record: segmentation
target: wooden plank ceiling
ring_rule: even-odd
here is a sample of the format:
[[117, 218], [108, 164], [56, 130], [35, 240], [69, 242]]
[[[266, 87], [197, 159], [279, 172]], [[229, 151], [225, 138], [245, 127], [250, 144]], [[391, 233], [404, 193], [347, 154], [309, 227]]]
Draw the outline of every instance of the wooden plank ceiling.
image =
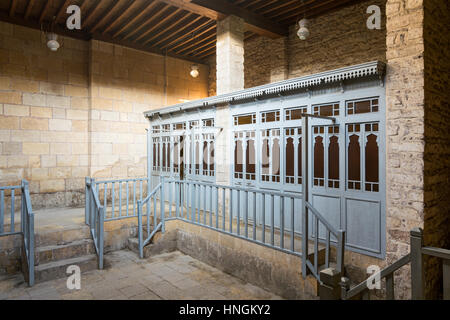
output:
[[[97, 39], [155, 53], [164, 54], [193, 61], [200, 62], [215, 54], [216, 46], [216, 21], [232, 14], [242, 17], [246, 23], [245, 39], [260, 35], [274, 38], [287, 35], [289, 26], [293, 25], [303, 16], [314, 17], [357, 1], [353, 0], [163, 0], [1, 0], [0, 5], [0, 20], [40, 29], [49, 24], [52, 20], [56, 21], [54, 31], [58, 33], [84, 39]], [[80, 31], [70, 31], [65, 28], [66, 8], [72, 4], [80, 5], [82, 16], [82, 27]]]

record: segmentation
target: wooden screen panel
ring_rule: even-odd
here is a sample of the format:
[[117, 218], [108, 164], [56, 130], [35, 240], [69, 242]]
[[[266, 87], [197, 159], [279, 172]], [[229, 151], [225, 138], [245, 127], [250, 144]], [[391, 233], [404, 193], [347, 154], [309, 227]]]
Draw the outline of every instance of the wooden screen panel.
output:
[[253, 113], [253, 114], [244, 115], [234, 116], [234, 125], [247, 125], [256, 123], [256, 114]]
[[337, 136], [332, 136], [329, 138], [328, 157], [328, 188], [339, 188], [339, 144]]
[[262, 174], [265, 175], [269, 175], [270, 173], [270, 157], [269, 140], [266, 138], [267, 139], [263, 139], [261, 155], [262, 170]]
[[272, 164], [272, 182], [280, 182], [280, 140], [279, 138], [275, 138], [274, 140], [273, 138], [272, 155], [272, 160], [271, 158]]
[[368, 191], [379, 192], [379, 149], [377, 141], [377, 136], [373, 134], [367, 135], [367, 141], [365, 149], [365, 190]]
[[235, 152], [234, 162], [235, 174], [235, 178], [242, 178], [243, 168], [243, 159], [242, 144], [241, 140], [236, 140], [235, 143]]
[[208, 152], [208, 143], [209, 142], [205, 141], [203, 143], [203, 151], [202, 155], [203, 169], [203, 173], [204, 175], [208, 175], [208, 157], [209, 159]]
[[256, 158], [255, 149], [255, 141], [251, 139], [248, 139], [246, 145], [246, 179], [251, 180], [255, 180], [256, 178], [256, 167], [256, 161], [255, 156]]
[[314, 185], [317, 186], [324, 186], [324, 148], [323, 139], [321, 136], [317, 136], [314, 140]]
[[349, 137], [348, 154], [348, 188], [353, 189], [360, 190], [361, 188], [360, 183], [361, 185], [361, 177], [360, 148], [359, 135], [354, 134]]
[[294, 138], [290, 137], [286, 140], [285, 157], [285, 167], [286, 179], [286, 183], [295, 183], [295, 155]]
[[214, 154], [215, 150], [214, 149], [214, 143], [212, 140], [210, 143], [209, 162], [210, 175], [213, 176], [215, 175]]
[[198, 141], [196, 142], [195, 143], [195, 174], [199, 174], [200, 168], [200, 156], [201, 158], [200, 151], [200, 145]]

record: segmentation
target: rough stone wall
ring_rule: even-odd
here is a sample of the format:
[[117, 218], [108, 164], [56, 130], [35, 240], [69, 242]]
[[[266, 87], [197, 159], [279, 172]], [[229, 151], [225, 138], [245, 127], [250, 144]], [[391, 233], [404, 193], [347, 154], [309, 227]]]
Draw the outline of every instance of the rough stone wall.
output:
[[[245, 40], [244, 55], [245, 88], [315, 73], [346, 66], [375, 60], [386, 61], [386, 22], [385, 8], [386, 0], [370, 0], [342, 8], [309, 20], [310, 37], [305, 41], [300, 41], [297, 35], [298, 26], [294, 25], [290, 27], [288, 38], [270, 39], [259, 36]], [[366, 12], [368, 5], [377, 5], [381, 7], [382, 21], [380, 30], [369, 30], [366, 26], [366, 21], [369, 16]], [[216, 95], [216, 69], [215, 58], [211, 58], [209, 62], [210, 69], [209, 84], [209, 96]]]
[[[24, 178], [30, 181], [30, 190], [34, 208], [84, 205], [84, 177], [88, 175], [99, 177], [132, 177], [145, 175], [145, 132], [146, 124], [142, 111], [207, 96], [208, 67], [200, 65], [200, 78], [194, 79], [189, 77], [191, 63], [177, 59], [167, 58], [167, 79], [164, 75], [164, 57], [95, 41], [89, 42], [61, 37], [61, 48], [55, 53], [48, 49], [40, 31], [6, 23], [0, 21], [0, 185], [16, 185]], [[167, 102], [164, 96], [164, 85], [167, 80]], [[16, 208], [20, 208], [20, 198], [16, 196]]]
[[[291, 26], [288, 40], [289, 78], [297, 77], [365, 62], [376, 60], [385, 61], [386, 45], [385, 0], [370, 0], [356, 4], [310, 19], [309, 23], [310, 37], [304, 41], [299, 40], [297, 34], [298, 26]], [[381, 9], [381, 30], [369, 30], [366, 25], [366, 21], [369, 16], [366, 12], [369, 5], [378, 5]]]
[[272, 39], [259, 36], [250, 39], [245, 42], [245, 87], [248, 88], [287, 79], [288, 73], [288, 42], [286, 38]]
[[[409, 231], [415, 227], [423, 227], [424, 213], [424, 88], [423, 2], [419, 0], [388, 0], [386, 9], [387, 19], [387, 53], [386, 100], [387, 136], [386, 183], [387, 263], [391, 263], [409, 252]], [[401, 288], [397, 293], [398, 298], [410, 298], [410, 268], [403, 268], [398, 274], [396, 287]]]
[[[424, 2], [424, 39], [425, 51], [424, 55], [425, 77], [425, 125], [424, 132], [425, 136], [424, 165], [424, 199], [425, 203], [424, 240], [425, 245], [450, 249], [450, 168], [450, 83], [449, 79], [450, 71], [450, 44], [448, 34], [450, 30], [450, 5], [448, 1], [428, 0]], [[439, 298], [437, 293], [442, 291], [442, 269], [440, 259], [435, 258], [425, 259], [427, 273], [426, 282], [427, 298]]]

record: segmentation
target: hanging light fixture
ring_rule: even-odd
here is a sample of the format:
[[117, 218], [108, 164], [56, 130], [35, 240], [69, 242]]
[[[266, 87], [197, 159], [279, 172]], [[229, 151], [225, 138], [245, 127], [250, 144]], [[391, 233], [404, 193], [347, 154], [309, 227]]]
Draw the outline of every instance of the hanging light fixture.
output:
[[53, 31], [56, 20], [56, 17], [53, 17], [53, 21], [48, 24], [45, 28], [43, 24], [41, 24], [41, 31], [45, 34], [47, 42], [47, 46], [50, 50], [54, 52], [58, 50], [60, 48], [60, 44], [58, 41], [58, 35]]
[[[199, 66], [196, 64], [192, 64], [191, 67], [190, 76], [193, 78], [197, 78], [199, 75]], [[195, 32], [193, 32], [192, 37], [194, 41], [195, 39]], [[196, 53], [196, 47], [194, 50], [194, 57]]]
[[308, 23], [308, 20], [304, 18], [299, 21], [299, 29], [297, 33], [298, 36], [300, 40], [306, 40], [310, 34], [310, 33], [307, 27]]
[[[298, 36], [300, 40], [305, 40], [309, 37], [310, 33], [307, 27], [309, 21], [306, 19], [304, 14], [303, 13], [303, 17], [299, 22], [299, 28], [297, 32], [297, 36]], [[304, 4], [304, 0], [302, 0], [302, 7]]]
[[52, 51], [57, 51], [60, 46], [59, 42], [57, 40], [58, 37], [56, 33], [51, 32], [47, 34], [47, 47]]
[[199, 76], [199, 66], [197, 64], [193, 64], [191, 67], [191, 69], [190, 73], [191, 77], [196, 78]]

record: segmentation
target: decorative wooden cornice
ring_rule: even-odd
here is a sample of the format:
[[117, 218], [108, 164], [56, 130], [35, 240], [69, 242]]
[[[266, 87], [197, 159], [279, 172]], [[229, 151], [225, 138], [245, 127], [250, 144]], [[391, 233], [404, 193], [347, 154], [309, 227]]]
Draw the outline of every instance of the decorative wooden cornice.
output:
[[308, 88], [328, 83], [339, 82], [350, 79], [362, 78], [370, 76], [377, 76], [382, 79], [385, 74], [386, 67], [385, 63], [378, 61], [373, 61], [366, 63], [350, 66], [307, 76], [300, 77], [264, 85], [251, 88], [231, 93], [206, 98], [179, 104], [155, 110], [148, 111], [144, 113], [146, 117], [151, 117], [157, 114], [161, 115], [175, 113], [198, 108], [213, 107], [219, 104], [231, 103], [231, 104], [250, 99], [261, 99], [279, 94], [287, 95], [297, 90]]

